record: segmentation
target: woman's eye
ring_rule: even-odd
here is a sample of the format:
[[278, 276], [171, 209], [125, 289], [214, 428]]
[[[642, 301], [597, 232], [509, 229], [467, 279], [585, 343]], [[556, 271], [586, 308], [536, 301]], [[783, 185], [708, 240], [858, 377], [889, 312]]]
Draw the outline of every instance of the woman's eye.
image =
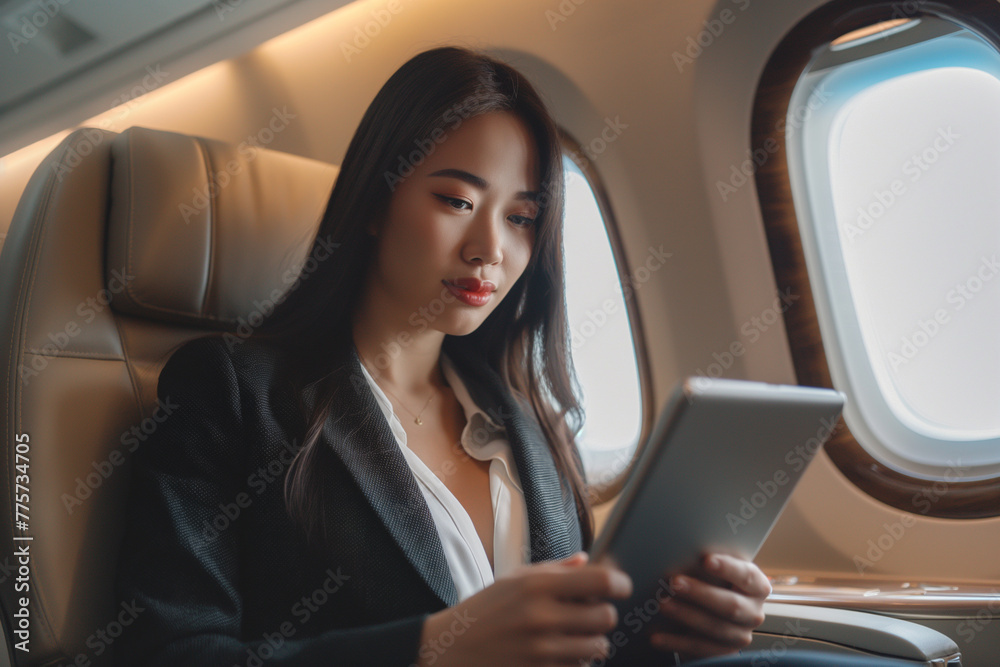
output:
[[461, 210], [465, 210], [471, 208], [471, 204], [467, 200], [441, 195], [434, 195], [438, 198], [453, 208]]
[[533, 225], [536, 219], [528, 217], [519, 215], [512, 215], [508, 218], [513, 221], [516, 225], [526, 227]]

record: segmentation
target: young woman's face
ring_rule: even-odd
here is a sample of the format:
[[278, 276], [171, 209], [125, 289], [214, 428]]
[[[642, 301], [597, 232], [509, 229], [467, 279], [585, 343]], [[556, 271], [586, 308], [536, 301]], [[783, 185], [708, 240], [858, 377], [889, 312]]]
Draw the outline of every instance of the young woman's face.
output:
[[495, 112], [469, 118], [424, 148], [425, 160], [395, 187], [383, 224], [371, 226], [379, 234], [376, 260], [369, 275], [369, 291], [388, 312], [383, 314], [417, 332], [430, 328], [456, 336], [473, 332], [501, 302], [528, 265], [534, 242], [539, 193], [538, 159], [531, 134], [519, 118], [507, 112]]

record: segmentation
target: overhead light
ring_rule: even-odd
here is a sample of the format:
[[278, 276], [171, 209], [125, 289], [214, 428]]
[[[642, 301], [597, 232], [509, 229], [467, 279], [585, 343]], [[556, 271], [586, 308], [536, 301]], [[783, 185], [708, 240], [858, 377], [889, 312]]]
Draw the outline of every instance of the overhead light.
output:
[[831, 50], [836, 50], [853, 47], [877, 39], [883, 38], [909, 28], [919, 23], [919, 19], [909, 18], [902, 18], [884, 21], [849, 32], [839, 37], [831, 42]]

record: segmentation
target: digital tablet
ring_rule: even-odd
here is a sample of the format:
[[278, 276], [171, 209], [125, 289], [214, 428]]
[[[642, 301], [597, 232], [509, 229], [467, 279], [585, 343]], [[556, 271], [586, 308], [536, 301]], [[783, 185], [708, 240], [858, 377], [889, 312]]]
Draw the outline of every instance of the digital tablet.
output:
[[672, 394], [604, 526], [590, 550], [590, 561], [610, 560], [632, 577], [634, 588], [630, 600], [618, 600], [619, 623], [637, 632], [656, 608], [656, 603], [668, 593], [669, 575], [695, 571], [704, 552], [726, 553], [753, 560], [812, 458], [837, 427], [845, 396], [835, 390], [734, 380], [689, 377], [680, 383]]

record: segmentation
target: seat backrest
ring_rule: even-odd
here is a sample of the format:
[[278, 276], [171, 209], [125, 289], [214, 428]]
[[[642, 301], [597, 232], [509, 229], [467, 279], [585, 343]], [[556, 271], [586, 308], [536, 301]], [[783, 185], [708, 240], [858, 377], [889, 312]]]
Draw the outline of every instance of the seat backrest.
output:
[[[213, 330], [228, 329], [245, 338], [298, 277], [338, 171], [335, 166], [242, 143], [238, 145], [137, 127], [118, 134], [87, 128], [72, 132], [37, 168], [20, 201], [0, 253], [0, 397], [0, 431], [3, 435], [0, 547], [0, 613], [13, 665], [106, 664], [126, 611], [116, 607], [113, 584], [128, 485], [130, 458], [170, 409], [157, 403], [155, 382], [169, 354], [178, 344]], [[12, 648], [27, 639], [30, 653]]]

